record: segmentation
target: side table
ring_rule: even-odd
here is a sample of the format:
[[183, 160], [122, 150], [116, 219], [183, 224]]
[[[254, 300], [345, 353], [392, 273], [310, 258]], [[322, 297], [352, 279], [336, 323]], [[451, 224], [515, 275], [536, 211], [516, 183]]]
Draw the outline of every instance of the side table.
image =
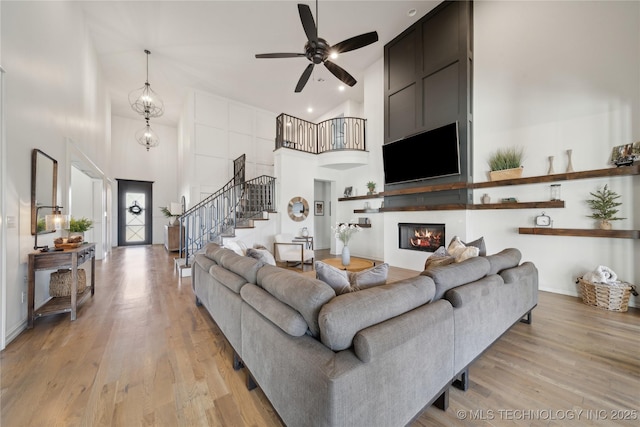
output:
[[297, 236], [292, 239], [293, 242], [305, 242], [306, 244], [306, 249], [308, 249], [313, 250], [314, 246], [313, 236]]
[[[27, 329], [33, 328], [34, 318], [55, 314], [69, 312], [72, 321], [76, 320], [78, 307], [95, 293], [95, 243], [88, 243], [75, 248], [61, 251], [41, 252], [33, 252], [28, 255], [28, 318]], [[71, 295], [66, 297], [53, 297], [39, 308], [35, 310], [35, 272], [39, 270], [50, 270], [68, 268], [72, 270]], [[77, 294], [78, 284], [78, 266], [90, 260], [91, 262], [91, 279], [85, 290], [81, 294]]]

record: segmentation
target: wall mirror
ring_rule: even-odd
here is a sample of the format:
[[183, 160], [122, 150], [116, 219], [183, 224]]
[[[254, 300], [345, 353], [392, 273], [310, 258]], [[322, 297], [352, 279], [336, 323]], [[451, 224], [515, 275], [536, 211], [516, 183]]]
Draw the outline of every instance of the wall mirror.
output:
[[55, 232], [51, 230], [47, 231], [45, 225], [45, 216], [52, 213], [53, 209], [37, 209], [38, 206], [53, 206], [57, 205], [57, 182], [58, 162], [47, 154], [38, 149], [33, 149], [32, 154], [31, 189], [31, 235]]
[[305, 220], [309, 213], [309, 207], [308, 203], [305, 198], [299, 197], [295, 197], [290, 200], [288, 207], [288, 213], [290, 217], [293, 221], [299, 222]]

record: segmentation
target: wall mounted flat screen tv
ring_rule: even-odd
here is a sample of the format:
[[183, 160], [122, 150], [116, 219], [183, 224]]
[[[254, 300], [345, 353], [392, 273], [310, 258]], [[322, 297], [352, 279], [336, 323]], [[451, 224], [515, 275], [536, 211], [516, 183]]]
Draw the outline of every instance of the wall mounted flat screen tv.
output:
[[385, 184], [394, 184], [460, 174], [459, 144], [458, 133], [458, 122], [450, 124], [383, 145], [383, 163], [385, 179]]

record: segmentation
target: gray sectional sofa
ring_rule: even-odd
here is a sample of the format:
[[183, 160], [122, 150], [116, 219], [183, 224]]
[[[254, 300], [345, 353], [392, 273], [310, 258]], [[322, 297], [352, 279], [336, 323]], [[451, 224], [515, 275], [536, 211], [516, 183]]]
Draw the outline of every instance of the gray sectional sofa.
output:
[[235, 368], [246, 367], [249, 386], [259, 385], [285, 424], [289, 426], [391, 426], [407, 424], [432, 403], [446, 410], [449, 388], [453, 384], [464, 390], [468, 386], [468, 365], [509, 328], [524, 317], [530, 321], [531, 310], [536, 306], [538, 281], [536, 266], [527, 262], [520, 264], [520, 251], [508, 249], [496, 255], [473, 258], [459, 263], [431, 268], [412, 278], [337, 296], [328, 284], [293, 271], [267, 265], [211, 243], [203, 253], [196, 255], [193, 267], [193, 286], [197, 303], [204, 305], [233, 348]]

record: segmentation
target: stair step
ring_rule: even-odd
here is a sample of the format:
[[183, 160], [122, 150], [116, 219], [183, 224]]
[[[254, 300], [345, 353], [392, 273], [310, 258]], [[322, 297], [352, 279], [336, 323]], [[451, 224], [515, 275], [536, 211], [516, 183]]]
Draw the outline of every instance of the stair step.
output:
[[234, 228], [239, 229], [250, 229], [255, 228], [255, 226], [247, 225], [245, 226], [237, 226]]

